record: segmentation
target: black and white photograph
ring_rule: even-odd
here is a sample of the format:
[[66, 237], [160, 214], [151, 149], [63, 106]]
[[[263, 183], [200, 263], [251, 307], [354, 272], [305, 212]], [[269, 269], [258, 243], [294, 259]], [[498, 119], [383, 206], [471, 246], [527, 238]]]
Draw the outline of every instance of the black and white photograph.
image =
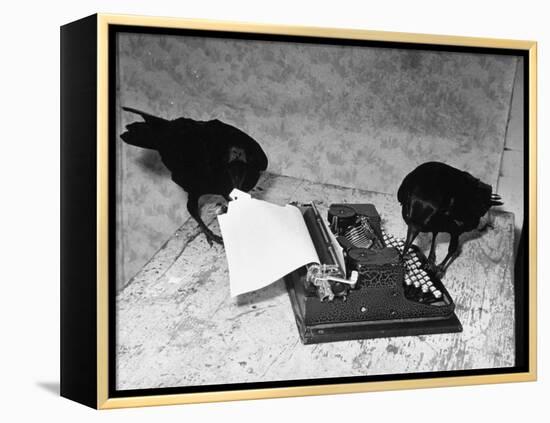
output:
[[408, 423], [545, 422], [550, 388], [548, 283], [550, 246], [549, 194], [550, 166], [549, 119], [550, 29], [544, 2], [393, 0], [387, 2], [287, 0], [274, 2], [206, 0], [196, 2], [164, 0], [49, 2], [24, 0], [4, 3], [2, 88], [2, 308], [2, 421], [210, 423], [354, 423], [359, 420]]
[[114, 362], [112, 390], [118, 394], [180, 388], [189, 392], [252, 387], [313, 385], [360, 381], [504, 373], [523, 368], [527, 364], [526, 249], [528, 150], [527, 126], [528, 56], [519, 50], [445, 46], [188, 30], [163, 31], [137, 27], [117, 27], [111, 33], [111, 101], [109, 151], [114, 154], [114, 224], [111, 299], [114, 303], [110, 353]]

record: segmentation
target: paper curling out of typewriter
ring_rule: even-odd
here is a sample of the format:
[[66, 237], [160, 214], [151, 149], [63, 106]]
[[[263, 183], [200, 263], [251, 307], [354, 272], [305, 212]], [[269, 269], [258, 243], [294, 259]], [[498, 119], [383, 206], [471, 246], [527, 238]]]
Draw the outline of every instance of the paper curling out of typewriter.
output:
[[[373, 204], [331, 204], [325, 222], [314, 204], [300, 206], [307, 227], [321, 263], [306, 266], [287, 275], [285, 279], [301, 340], [305, 344], [345, 340], [457, 332], [462, 331], [462, 327], [454, 312], [455, 305], [450, 295], [441, 282], [426, 266], [427, 260], [415, 246], [405, 257], [400, 257], [404, 242], [388, 234], [382, 229], [380, 216]], [[343, 251], [343, 260], [339, 259], [334, 242], [334, 238]]]

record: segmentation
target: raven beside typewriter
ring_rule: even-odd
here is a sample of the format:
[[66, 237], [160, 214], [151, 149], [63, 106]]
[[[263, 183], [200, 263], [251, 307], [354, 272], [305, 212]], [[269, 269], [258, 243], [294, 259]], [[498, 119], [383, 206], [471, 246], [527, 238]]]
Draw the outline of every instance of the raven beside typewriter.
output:
[[[454, 312], [455, 306], [451, 297], [439, 279], [425, 267], [426, 258], [415, 245], [403, 258], [401, 254], [404, 242], [384, 232], [378, 212], [372, 204], [333, 204], [329, 209], [326, 223], [313, 203], [300, 207], [307, 227], [321, 263], [305, 266], [286, 276], [285, 280], [302, 342], [306, 344], [356, 339], [458, 332], [462, 331], [462, 326]], [[335, 238], [343, 250], [343, 262], [334, 245]]]

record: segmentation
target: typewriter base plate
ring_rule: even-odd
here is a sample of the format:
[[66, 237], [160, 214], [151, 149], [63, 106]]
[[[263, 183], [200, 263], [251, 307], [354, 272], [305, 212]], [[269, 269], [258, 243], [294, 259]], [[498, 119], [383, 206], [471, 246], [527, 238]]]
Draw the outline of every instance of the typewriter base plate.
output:
[[462, 325], [454, 313], [446, 318], [438, 318], [383, 321], [368, 321], [337, 323], [313, 325], [307, 325], [304, 321], [304, 317], [297, 296], [292, 279], [288, 278], [286, 283], [300, 337], [303, 344], [311, 344], [352, 340], [392, 337], [426, 335], [448, 333], [462, 332]]

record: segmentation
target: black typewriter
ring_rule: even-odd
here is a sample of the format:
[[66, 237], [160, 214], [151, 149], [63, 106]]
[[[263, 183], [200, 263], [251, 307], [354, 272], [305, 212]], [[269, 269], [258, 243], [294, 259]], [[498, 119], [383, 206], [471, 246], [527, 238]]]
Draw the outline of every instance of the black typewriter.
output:
[[[346, 340], [459, 332], [463, 327], [454, 312], [455, 304], [442, 283], [428, 267], [426, 257], [415, 245], [404, 257], [401, 252], [405, 243], [382, 230], [380, 216], [373, 204], [332, 204], [325, 222], [313, 203], [301, 207], [306, 225], [320, 260], [320, 264], [313, 264], [301, 268], [286, 276], [285, 280], [302, 342], [306, 344]], [[341, 248], [335, 248], [335, 240]]]

